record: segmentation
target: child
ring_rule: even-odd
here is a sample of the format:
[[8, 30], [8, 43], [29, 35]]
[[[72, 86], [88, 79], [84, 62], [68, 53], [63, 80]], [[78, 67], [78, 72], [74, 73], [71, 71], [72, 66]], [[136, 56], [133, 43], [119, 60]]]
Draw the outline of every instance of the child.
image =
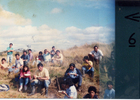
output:
[[26, 64], [24, 67], [23, 65], [23, 68], [20, 72], [20, 86], [19, 91], [21, 91], [23, 87], [23, 81], [24, 83], [24, 88], [25, 92], [27, 89], [27, 85], [31, 79], [31, 76], [29, 68]]
[[65, 96], [64, 98], [66, 99], [71, 98], [72, 99], [76, 99], [77, 97], [77, 91], [74, 85], [73, 84], [71, 79], [67, 79], [65, 83], [66, 93], [65, 91], [61, 92], [66, 95]]
[[105, 91], [104, 95], [104, 99], [114, 99], [115, 97], [115, 90], [113, 88], [113, 83], [110, 81], [108, 81], [107, 84], [107, 89]]
[[92, 61], [89, 61], [89, 60], [88, 56], [85, 56], [83, 60], [85, 62], [82, 64], [83, 68], [82, 66], [83, 75], [84, 77], [86, 72], [87, 73], [91, 74], [91, 78], [93, 78], [94, 74], [94, 70]]
[[39, 53], [38, 60], [42, 61], [40, 62], [44, 61], [44, 58], [42, 54], [43, 54], [41, 50]]
[[88, 93], [90, 94], [86, 94], [83, 98], [85, 99], [86, 98], [90, 99], [88, 98], [94, 99], [98, 99], [97, 95], [96, 94], [97, 89], [93, 86], [90, 86], [88, 90]]

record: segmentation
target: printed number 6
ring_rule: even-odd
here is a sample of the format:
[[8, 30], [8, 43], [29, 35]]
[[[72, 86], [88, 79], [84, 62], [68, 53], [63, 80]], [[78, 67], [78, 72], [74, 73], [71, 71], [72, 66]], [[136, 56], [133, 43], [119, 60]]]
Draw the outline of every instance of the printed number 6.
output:
[[136, 42], [137, 41], [133, 38], [131, 37], [136, 33], [134, 33], [130, 36], [129, 40], [129, 44], [135, 44]]

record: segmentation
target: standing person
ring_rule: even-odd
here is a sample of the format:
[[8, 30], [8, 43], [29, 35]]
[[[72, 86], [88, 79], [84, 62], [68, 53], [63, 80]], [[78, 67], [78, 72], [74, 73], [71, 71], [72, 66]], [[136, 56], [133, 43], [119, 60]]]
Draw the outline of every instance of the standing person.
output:
[[74, 84], [78, 83], [78, 85], [77, 90], [80, 91], [81, 83], [82, 85], [82, 75], [80, 71], [80, 70], [75, 67], [75, 64], [71, 63], [69, 66], [69, 67], [65, 73], [65, 79], [66, 79], [70, 78]]
[[88, 94], [87, 94], [82, 98], [87, 99], [98, 99], [97, 94], [96, 96], [96, 91], [97, 91], [96, 87], [92, 86], [91, 85], [88, 89]]
[[21, 57], [22, 61], [23, 59], [24, 65], [27, 65], [29, 61], [29, 55], [27, 54], [27, 50], [26, 52], [24, 49], [23, 54]]
[[53, 46], [51, 52], [51, 59], [56, 53], [55, 46]]
[[65, 82], [65, 85], [66, 91], [61, 92], [66, 95], [65, 96], [64, 99], [68, 99], [68, 98], [72, 99], [76, 99], [77, 97], [77, 91], [71, 79], [67, 79]]
[[29, 54], [28, 52], [29, 58], [30, 63], [33, 59], [32, 49], [31, 51], [31, 49], [28, 50]]
[[10, 43], [8, 48], [7, 46], [7, 64], [8, 62], [11, 63], [13, 59], [13, 51], [14, 51], [12, 46], [14, 45], [11, 43]]
[[63, 61], [63, 55], [59, 52], [61, 51], [57, 50], [55, 55], [54, 55], [52, 59], [56, 62], [60, 62], [60, 67], [62, 65]]
[[48, 90], [48, 88], [51, 81], [50, 82], [50, 78], [48, 70], [45, 68], [44, 68], [42, 63], [40, 63], [37, 65], [38, 69], [35, 73], [33, 77], [35, 79], [31, 84], [32, 88], [32, 92], [29, 94], [27, 95], [30, 96], [35, 94], [35, 86], [41, 85], [45, 87], [45, 93], [47, 98]]
[[85, 62], [82, 64], [82, 68], [83, 76], [85, 76], [85, 73], [91, 74], [91, 77], [93, 81], [94, 72], [94, 69], [92, 61], [89, 61], [89, 60], [88, 56], [85, 56], [83, 60]]
[[21, 59], [19, 54], [15, 54], [16, 59], [15, 62], [15, 66], [13, 66], [10, 68], [9, 69], [9, 75], [10, 73], [11, 72], [18, 73], [20, 70], [21, 69], [23, 68], [23, 60]]
[[48, 52], [46, 48], [44, 51], [43, 58], [44, 56], [44, 61], [47, 62], [51, 61], [51, 56], [49, 52], [49, 50]]
[[113, 89], [113, 85], [112, 81], [108, 81], [107, 84], [107, 89], [105, 91], [104, 95], [104, 99], [115, 99], [115, 90]]
[[20, 86], [19, 91], [21, 91], [23, 87], [23, 83], [24, 85], [24, 89], [26, 92], [27, 88], [27, 84], [30, 82], [31, 78], [31, 74], [28, 66], [26, 65], [24, 65], [22, 70], [20, 72]]
[[5, 70], [8, 69], [8, 63], [6, 63], [6, 59], [4, 58], [2, 58], [0, 66], [0, 68]]
[[96, 64], [100, 64], [99, 63], [101, 60], [103, 55], [102, 51], [98, 49], [98, 46], [94, 46], [94, 50], [89, 53], [89, 58], [94, 62], [96, 62]]

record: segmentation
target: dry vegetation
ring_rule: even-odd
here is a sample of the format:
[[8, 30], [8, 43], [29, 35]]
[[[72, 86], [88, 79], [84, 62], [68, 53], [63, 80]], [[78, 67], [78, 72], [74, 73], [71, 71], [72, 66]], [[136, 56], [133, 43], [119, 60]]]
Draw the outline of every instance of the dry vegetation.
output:
[[[106, 60], [101, 64], [104, 64], [100, 66], [101, 68], [100, 74], [99, 71], [95, 70], [94, 75], [94, 80], [93, 82], [91, 81], [89, 76], [87, 74], [85, 78], [83, 78], [82, 84], [82, 88], [81, 86], [82, 91], [80, 92], [78, 92], [78, 98], [82, 98], [86, 93], [87, 95], [88, 87], [91, 86], [95, 86], [97, 89], [97, 94], [99, 98], [103, 98], [104, 91], [106, 87], [106, 81], [107, 81], [110, 79], [105, 75], [103, 67], [104, 66], [108, 67], [106, 63], [110, 63], [110, 55], [114, 44], [109, 44], [111, 45], [100, 43], [94, 43], [90, 45], [87, 44], [79, 47], [75, 46], [72, 48], [65, 50], [61, 50], [61, 51], [64, 56], [64, 62], [63, 66], [60, 67], [56, 66], [49, 66], [45, 65], [45, 69], [46, 67], [49, 71], [50, 76], [52, 81], [50, 86], [49, 89], [48, 98], [63, 98], [64, 96], [63, 94], [56, 92], [58, 91], [56, 83], [56, 78], [54, 77], [58, 75], [60, 84], [62, 83], [62, 79], [66, 70], [68, 67], [70, 63], [75, 63], [77, 68], [81, 70], [82, 65], [81, 65], [83, 62], [83, 57], [93, 50], [93, 46], [98, 45], [100, 50], [102, 50]], [[0, 98], [45, 98], [44, 95], [39, 92], [44, 90], [37, 89], [36, 94], [32, 96], [27, 96], [28, 93], [31, 92], [31, 87], [30, 89], [29, 87], [27, 92], [21, 91], [23, 92], [18, 92], [18, 87], [19, 87], [18, 83], [15, 83], [14, 79], [15, 75], [14, 74], [10, 75], [10, 77], [7, 76], [7, 72], [5, 71], [0, 71], [0, 84], [6, 84], [10, 86], [10, 90], [6, 92], [1, 92], [0, 94]], [[33, 76], [34, 71], [38, 69], [37, 68], [36, 66], [30, 66], [30, 69]], [[4, 57], [6, 57], [6, 53], [1, 53], [0, 59]], [[32, 54], [35, 56], [39, 55], [38, 54], [37, 52]], [[12, 63], [14, 63], [15, 59], [15, 57], [13, 61]], [[100, 84], [100, 89], [99, 90], [99, 86]], [[21, 52], [20, 54], [22, 54]], [[100, 83], [99, 82], [100, 79]]]

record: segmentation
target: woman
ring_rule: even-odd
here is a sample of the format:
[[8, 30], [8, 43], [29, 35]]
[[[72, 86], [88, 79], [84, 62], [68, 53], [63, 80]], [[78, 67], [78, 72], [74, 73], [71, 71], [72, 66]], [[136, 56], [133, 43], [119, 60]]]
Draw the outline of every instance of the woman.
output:
[[19, 91], [21, 91], [23, 87], [23, 83], [24, 84], [24, 88], [25, 92], [27, 89], [27, 85], [30, 81], [31, 80], [31, 76], [29, 68], [26, 64], [24, 67], [23, 65], [23, 68], [20, 72], [20, 86]]

